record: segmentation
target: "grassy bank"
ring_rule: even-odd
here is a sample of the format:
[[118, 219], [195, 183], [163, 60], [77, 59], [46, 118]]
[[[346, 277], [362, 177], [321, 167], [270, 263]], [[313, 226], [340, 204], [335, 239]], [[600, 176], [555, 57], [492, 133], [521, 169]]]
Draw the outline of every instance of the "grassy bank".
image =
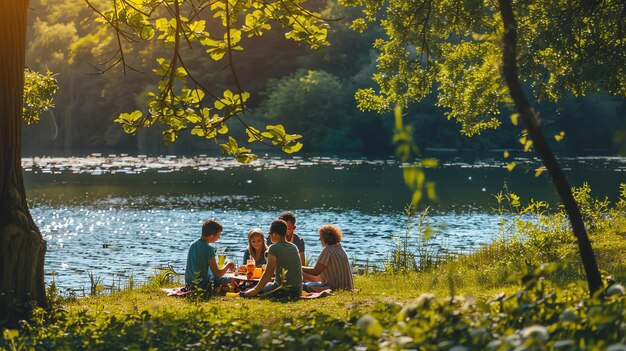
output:
[[363, 274], [355, 277], [356, 292], [338, 292], [327, 298], [286, 303], [255, 299], [216, 297], [205, 299], [167, 297], [159, 288], [174, 285], [156, 277], [148, 285], [113, 294], [74, 299], [61, 298], [51, 293], [52, 307], [50, 312], [39, 311], [21, 326], [4, 330], [0, 348], [11, 350], [115, 350], [296, 349], [300, 350], [347, 349], [496, 350], [626, 350], [626, 297], [620, 282], [626, 281], [626, 186], [618, 203], [611, 204], [591, 199], [586, 188], [578, 189], [576, 195], [584, 214], [599, 264], [607, 280], [618, 282], [606, 288], [601, 297], [589, 298], [575, 244], [563, 215], [557, 210], [548, 215], [544, 203], [532, 203], [522, 206], [513, 194], [504, 194], [500, 200], [501, 211], [513, 211], [520, 215], [503, 221], [501, 238], [471, 254], [452, 258], [435, 268], [414, 264], [406, 267], [388, 266], [385, 272]]

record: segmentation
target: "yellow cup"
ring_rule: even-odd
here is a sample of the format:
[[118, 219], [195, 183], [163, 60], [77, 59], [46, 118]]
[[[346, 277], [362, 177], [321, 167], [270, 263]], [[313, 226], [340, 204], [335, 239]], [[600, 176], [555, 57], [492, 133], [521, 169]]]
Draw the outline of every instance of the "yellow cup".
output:
[[224, 254], [219, 254], [217, 255], [218, 259], [218, 268], [219, 268], [223, 267], [225, 263], [226, 255]]
[[259, 278], [261, 277], [263, 272], [262, 268], [257, 267], [257, 269], [256, 267], [253, 273], [253, 277], [254, 279]]

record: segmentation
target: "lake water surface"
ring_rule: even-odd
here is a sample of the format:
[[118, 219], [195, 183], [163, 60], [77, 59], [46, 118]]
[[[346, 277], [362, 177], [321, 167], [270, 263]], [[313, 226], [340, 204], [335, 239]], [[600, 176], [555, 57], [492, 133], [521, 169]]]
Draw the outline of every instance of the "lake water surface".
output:
[[[200, 236], [200, 225], [205, 218], [217, 218], [224, 226], [224, 232], [216, 247], [226, 250], [228, 257], [240, 263], [246, 243], [246, 234], [253, 226], [266, 230], [281, 211], [290, 210], [297, 215], [297, 232], [305, 238], [307, 257], [315, 258], [321, 249], [316, 232], [318, 225], [330, 223], [338, 225], [344, 232], [343, 246], [357, 264], [382, 262], [394, 244], [392, 237], [405, 234], [407, 218], [403, 211], [411, 196], [402, 180], [402, 165], [393, 160], [347, 159], [332, 157], [263, 158], [245, 167], [225, 158], [197, 157], [98, 156], [59, 158], [24, 158], [25, 180], [32, 213], [48, 244], [45, 268], [48, 282], [54, 273], [57, 284], [63, 288], [89, 290], [89, 272], [107, 284], [127, 281], [130, 276], [141, 282], [155, 271], [155, 267], [170, 264], [181, 274], [184, 270], [188, 246]], [[525, 202], [532, 198], [556, 202], [555, 193], [546, 173], [534, 178], [534, 171], [540, 163], [524, 154], [514, 159], [518, 165], [512, 173], [504, 169], [505, 162], [498, 153], [492, 158], [483, 156], [478, 158], [439, 157], [439, 167], [426, 170], [426, 180], [436, 183], [437, 201], [423, 201], [422, 207], [430, 206], [426, 222], [433, 230], [432, 243], [449, 251], [468, 251], [493, 240], [499, 233], [499, 216], [493, 209], [496, 205], [493, 195], [503, 190], [504, 184], [511, 191], [519, 194]], [[620, 182], [626, 182], [626, 157], [562, 157], [561, 161], [573, 187], [588, 181], [596, 197], [616, 198]]]

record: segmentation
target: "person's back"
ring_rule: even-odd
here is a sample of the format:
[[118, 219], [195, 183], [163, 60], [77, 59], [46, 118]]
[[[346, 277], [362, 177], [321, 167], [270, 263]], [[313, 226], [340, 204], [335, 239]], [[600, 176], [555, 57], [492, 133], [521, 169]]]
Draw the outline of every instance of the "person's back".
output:
[[[305, 243], [302, 237], [294, 232], [296, 225], [296, 218], [294, 214], [290, 212], [284, 212], [279, 215], [279, 220], [283, 220], [287, 225], [287, 231], [285, 240], [294, 244], [298, 248], [299, 254], [301, 260], [301, 264], [304, 265], [305, 261]], [[273, 245], [269, 236], [267, 238], [267, 246]]]
[[214, 278], [208, 264], [209, 260], [210, 259], [215, 257], [215, 250], [210, 246], [208, 242], [199, 239], [190, 246], [188, 253], [185, 274], [185, 284], [190, 285], [196, 282], [201, 282], [198, 284], [204, 288], [209, 284], [207, 283], [214, 279]]
[[230, 262], [222, 267], [218, 267], [215, 257], [215, 249], [208, 244], [214, 243], [220, 238], [223, 228], [221, 224], [214, 219], [203, 221], [201, 237], [190, 246], [188, 253], [185, 274], [185, 280], [186, 286], [190, 288], [199, 287], [205, 290], [212, 282], [216, 287], [228, 283], [229, 279], [223, 276], [227, 270], [235, 267], [234, 263]]
[[339, 289], [350, 290], [354, 290], [353, 280], [350, 262], [346, 252], [339, 243], [333, 245], [329, 245], [323, 248], [317, 260], [326, 267], [320, 274], [320, 281], [333, 290]]
[[336, 225], [321, 225], [318, 230], [320, 239], [323, 248], [314, 267], [303, 267], [303, 271], [307, 280], [304, 288], [308, 291], [318, 291], [321, 289], [330, 289], [335, 290], [340, 289], [353, 291], [354, 287], [351, 266], [347, 255], [340, 242], [344, 235]]
[[[267, 266], [260, 279], [258, 284], [253, 288], [246, 291], [245, 296], [254, 296], [263, 292], [262, 296], [273, 297], [287, 296], [292, 299], [299, 298], [302, 290], [302, 266], [298, 249], [295, 245], [286, 241], [287, 223], [282, 220], [275, 220], [270, 226], [269, 235], [273, 244], [269, 247], [268, 251]], [[276, 280], [272, 283], [270, 281], [273, 274]]]
[[293, 244], [285, 241], [281, 241], [273, 244], [269, 247], [268, 252], [276, 257], [275, 282], [278, 285], [282, 285], [283, 289], [289, 292], [297, 292], [301, 291], [302, 285], [302, 267], [298, 248]]

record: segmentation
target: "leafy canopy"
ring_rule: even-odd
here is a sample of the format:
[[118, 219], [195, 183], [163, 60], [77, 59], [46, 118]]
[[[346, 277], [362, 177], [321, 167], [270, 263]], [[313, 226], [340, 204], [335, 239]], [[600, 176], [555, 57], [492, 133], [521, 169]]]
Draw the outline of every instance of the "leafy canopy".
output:
[[[279, 1], [236, 0], [218, 1], [196, 0], [113, 0], [108, 8], [101, 10], [88, 1], [89, 5], [100, 15], [99, 20], [113, 27], [119, 46], [116, 63], [127, 69], [124, 47], [139, 41], [158, 41], [167, 49], [168, 57], [158, 57], [153, 71], [159, 83], [149, 93], [145, 109], [121, 114], [115, 121], [121, 124], [126, 133], [132, 134], [142, 127], [148, 127], [158, 122], [165, 126], [162, 137], [166, 143], [174, 142], [183, 131], [189, 131], [193, 135], [212, 140], [225, 139], [220, 145], [223, 152], [245, 163], [257, 159], [250, 149], [239, 146], [235, 138], [230, 135], [227, 122], [233, 118], [244, 124], [249, 142], [258, 141], [276, 146], [288, 153], [296, 152], [301, 148], [300, 135], [287, 133], [282, 125], [267, 125], [263, 131], [248, 124], [241, 116], [247, 111], [246, 102], [251, 95], [239, 85], [233, 52], [244, 50], [244, 39], [259, 37], [277, 25], [285, 29], [285, 38], [306, 43], [310, 48], [317, 48], [327, 45], [327, 24], [318, 14], [305, 8], [302, 0]], [[208, 84], [195, 79], [191, 68], [186, 65], [186, 54], [193, 50], [205, 50], [207, 59], [224, 63], [223, 67], [231, 71], [233, 86], [220, 92], [212, 91]]]
[[[356, 95], [361, 110], [390, 111], [395, 103], [404, 108], [413, 102], [417, 102], [436, 90], [438, 105], [448, 109], [447, 117], [456, 119], [462, 126], [462, 133], [470, 136], [500, 125], [499, 107], [510, 102], [507, 87], [500, 75], [502, 53], [501, 42], [503, 27], [496, 1], [450, 0], [443, 1], [421, 0], [412, 1], [396, 0], [340, 0], [344, 5], [361, 6], [364, 16], [351, 24], [354, 29], [363, 30], [372, 22], [378, 22], [385, 29], [386, 37], [375, 40], [374, 47], [380, 51], [376, 73], [373, 78], [380, 87], [377, 91], [371, 88], [359, 90]], [[519, 78], [529, 86], [539, 100], [556, 101], [570, 94], [580, 96], [595, 92], [606, 92], [621, 96], [626, 96], [626, 42], [624, 34], [626, 27], [626, 14], [621, 0], [593, 1], [573, 1], [557, 0], [537, 1], [524, 0], [513, 3], [518, 25]]]

